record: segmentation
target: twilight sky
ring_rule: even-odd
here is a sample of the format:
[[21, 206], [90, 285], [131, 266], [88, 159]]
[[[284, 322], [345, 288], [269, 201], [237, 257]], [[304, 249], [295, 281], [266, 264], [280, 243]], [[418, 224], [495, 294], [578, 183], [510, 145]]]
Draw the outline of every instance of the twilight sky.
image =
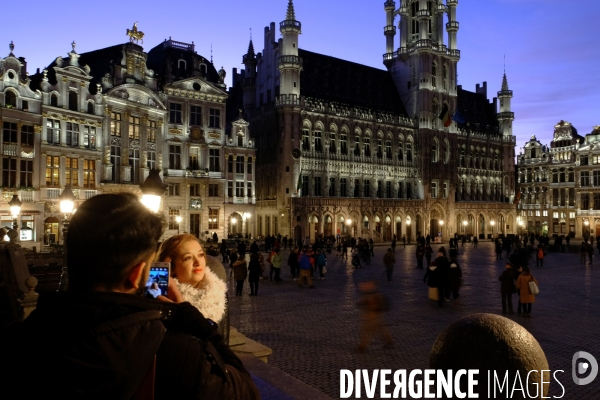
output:
[[[595, 125], [600, 125], [600, 53], [598, 23], [600, 0], [460, 0], [457, 10], [458, 30], [458, 48], [461, 52], [458, 81], [465, 89], [474, 91], [476, 83], [488, 81], [488, 97], [494, 97], [501, 86], [505, 55], [509, 88], [514, 91], [512, 108], [515, 113], [514, 133], [517, 137], [518, 153], [525, 142], [534, 134], [544, 144], [550, 144], [554, 125], [562, 119], [571, 122], [582, 135], [590, 133]], [[169, 3], [164, 1], [128, 2], [105, 0], [93, 8], [89, 5], [62, 7], [38, 0], [26, 3], [28, 12], [4, 15], [0, 41], [5, 46], [0, 55], [7, 56], [10, 40], [15, 42], [15, 55], [26, 57], [30, 74], [52, 62], [59, 55], [64, 57], [71, 48], [70, 43], [74, 40], [80, 53], [127, 42], [125, 32], [137, 20], [139, 29], [146, 33], [143, 46], [147, 51], [167, 38], [189, 43], [195, 41], [197, 53], [209, 58], [212, 44], [214, 63], [218, 70], [222, 65], [228, 74], [226, 83], [230, 84], [232, 68], [242, 69], [242, 56], [247, 50], [251, 29], [256, 52], [263, 49], [263, 29], [272, 21], [278, 23], [284, 19], [288, 0], [230, 0], [226, 2], [202, 1]], [[295, 0], [296, 19], [302, 23], [300, 48], [383, 69], [382, 55], [385, 51], [383, 28], [385, 24], [384, 0], [371, 1], [357, 0]], [[394, 46], [399, 45], [399, 35]]]

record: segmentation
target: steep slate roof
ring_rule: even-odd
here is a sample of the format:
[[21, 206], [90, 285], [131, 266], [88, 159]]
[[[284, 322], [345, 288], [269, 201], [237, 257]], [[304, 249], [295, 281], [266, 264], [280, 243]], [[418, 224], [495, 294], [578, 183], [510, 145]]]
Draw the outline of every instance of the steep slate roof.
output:
[[[107, 73], [112, 74], [111, 65], [120, 63], [123, 57], [123, 48], [127, 43], [123, 43], [105, 48], [84, 53], [81, 53], [78, 61], [81, 68], [87, 65], [90, 67], [90, 73], [93, 77], [90, 82], [89, 90], [91, 94], [96, 94], [96, 83], [100, 83], [103, 76]], [[46, 67], [49, 83], [53, 85], [57, 84], [55, 70], [53, 69], [56, 65], [56, 61], [54, 61]], [[40, 84], [43, 78], [43, 73], [32, 75], [31, 89], [35, 90], [40, 88]], [[67, 55], [64, 59], [63, 68], [69, 65], [69, 58]]]
[[304, 96], [366, 108], [375, 111], [385, 111], [406, 116], [407, 114], [392, 78], [388, 71], [378, 69], [305, 50], [299, 49], [299, 55], [303, 60], [303, 70], [301, 74], [300, 93]]
[[[460, 113], [465, 119], [465, 124], [461, 126], [465, 126], [468, 125], [473, 129], [480, 131], [487, 131], [489, 125], [489, 130], [496, 131], [497, 133], [498, 122], [493, 104], [481, 94], [465, 90], [459, 87], [457, 93], [457, 97], [458, 109]], [[451, 114], [455, 110], [450, 110]]]
[[[220, 80], [217, 70], [209, 60], [202, 56], [190, 51], [172, 47], [165, 47], [164, 43], [160, 43], [148, 52], [147, 64], [148, 68], [152, 69], [157, 75], [161, 86], [169, 82], [164, 82], [165, 70], [168, 59], [172, 64], [172, 72], [175, 81], [185, 79], [193, 76], [193, 71], [194, 59], [201, 59], [207, 67], [207, 73], [204, 79], [209, 82], [216, 83]], [[186, 61], [187, 70], [178, 70], [177, 63], [180, 58]]]

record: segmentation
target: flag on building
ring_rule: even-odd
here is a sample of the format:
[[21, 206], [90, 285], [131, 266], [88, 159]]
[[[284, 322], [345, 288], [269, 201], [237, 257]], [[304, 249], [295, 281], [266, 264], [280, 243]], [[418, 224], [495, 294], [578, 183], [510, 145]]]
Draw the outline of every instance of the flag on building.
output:
[[521, 192], [517, 192], [513, 203], [514, 205], [518, 205], [520, 201], [521, 196]]
[[444, 127], [449, 127], [452, 121], [451, 114], [450, 116], [448, 105], [444, 104], [441, 111], [439, 115], [439, 119], [442, 120]]
[[466, 120], [459, 111], [460, 110], [456, 109], [452, 116], [452, 120], [453, 120], [459, 124], [463, 124], [467, 121]]
[[300, 172], [297, 183], [297, 192], [299, 192], [302, 188], [302, 170], [300, 170]]

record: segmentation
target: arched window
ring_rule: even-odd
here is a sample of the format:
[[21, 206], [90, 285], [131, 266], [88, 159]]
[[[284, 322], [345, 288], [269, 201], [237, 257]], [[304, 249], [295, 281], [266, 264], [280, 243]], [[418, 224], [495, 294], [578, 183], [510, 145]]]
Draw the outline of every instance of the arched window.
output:
[[404, 157], [403, 152], [403, 145], [400, 141], [400, 143], [398, 143], [398, 161], [403, 161]]
[[50, 105], [54, 107], [58, 107], [58, 98], [57, 94], [53, 93], [50, 98]]
[[69, 110], [74, 111], [78, 111], [78, 96], [76, 92], [72, 91], [70, 91], [69, 94]]
[[90, 114], [94, 114], [94, 106], [93, 102], [88, 102], [87, 107], [87, 113]]
[[5, 103], [6, 107], [9, 107], [16, 108], [17, 104], [17, 101], [15, 93], [10, 90], [8, 90], [5, 94]]
[[432, 86], [434, 88], [436, 88], [437, 84], [436, 80], [437, 76], [437, 66], [435, 62], [433, 62], [432, 65], [432, 70], [431, 74]]
[[407, 143], [406, 146], [406, 161], [408, 162], [412, 162], [412, 143]]
[[438, 151], [439, 153], [439, 148], [437, 140], [434, 139], [434, 140], [431, 147], [431, 161], [434, 163], [438, 162], [439, 158]]

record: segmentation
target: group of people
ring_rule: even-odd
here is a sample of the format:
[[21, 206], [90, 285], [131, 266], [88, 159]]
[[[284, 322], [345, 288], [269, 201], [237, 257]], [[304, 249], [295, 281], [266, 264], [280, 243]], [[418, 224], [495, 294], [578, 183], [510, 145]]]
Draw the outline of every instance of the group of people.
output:
[[510, 262], [506, 262], [506, 268], [500, 276], [502, 301], [502, 313], [514, 314], [513, 308], [512, 295], [518, 293], [518, 304], [517, 313], [525, 317], [531, 317], [531, 313], [532, 305], [535, 301], [535, 295], [531, 289], [530, 282], [534, 282], [538, 286], [538, 282], [532, 275], [530, 269], [527, 265], [521, 266], [514, 265]]
[[[71, 219], [66, 239], [68, 275], [67, 291], [43, 293], [39, 298], [36, 309], [24, 320], [0, 330], [0, 339], [5, 345], [2, 356], [4, 364], [12, 366], [3, 373], [3, 393], [8, 398], [66, 398], [157, 399], [186, 398], [259, 399], [260, 393], [240, 359], [233, 353], [220, 335], [217, 323], [225, 313], [226, 283], [207, 266], [207, 258], [198, 238], [188, 234], [176, 235], [158, 246], [164, 227], [160, 216], [149, 211], [133, 193], [99, 194], [83, 202]], [[149, 299], [144, 295], [151, 265], [155, 260], [171, 263], [167, 295]], [[35, 385], [31, 384], [31, 376], [35, 376]]]
[[444, 301], [450, 301], [450, 295], [455, 300], [459, 298], [459, 291], [461, 283], [462, 271], [457, 260], [457, 254], [455, 250], [450, 251], [450, 258], [447, 257], [445, 248], [442, 245], [437, 252], [437, 257], [431, 263], [427, 269], [425, 274], [423, 280], [429, 287], [429, 298], [437, 301], [439, 307], [442, 307]]

